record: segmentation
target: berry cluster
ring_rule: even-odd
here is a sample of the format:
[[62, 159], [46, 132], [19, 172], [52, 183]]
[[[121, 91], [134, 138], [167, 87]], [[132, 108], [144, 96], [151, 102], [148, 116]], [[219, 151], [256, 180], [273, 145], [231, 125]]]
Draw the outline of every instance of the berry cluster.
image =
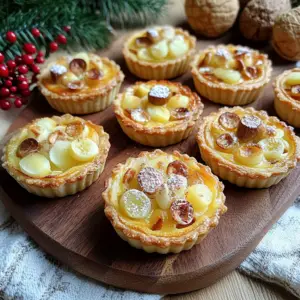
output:
[[[31, 84], [35, 83], [37, 74], [40, 73], [40, 67], [37, 65], [44, 63], [45, 60], [43, 52], [37, 50], [34, 44], [30, 43], [25, 43], [22, 49], [24, 53], [20, 56], [16, 56], [14, 60], [9, 60], [5, 61], [5, 50], [6, 50], [17, 41], [17, 35], [12, 31], [8, 31], [6, 34], [6, 39], [8, 43], [7, 47], [0, 54], [0, 108], [3, 110], [9, 110], [12, 106], [13, 103], [15, 107], [19, 108], [23, 105], [27, 104], [29, 95], [31, 94], [30, 89]], [[58, 50], [60, 44], [66, 44], [67, 40], [66, 36], [60, 33], [54, 41], [49, 42], [49, 51], [54, 52]], [[34, 38], [39, 38], [42, 33], [36, 28], [32, 28], [31, 33]], [[69, 26], [64, 26], [63, 29], [66, 33], [70, 33], [71, 27]]]

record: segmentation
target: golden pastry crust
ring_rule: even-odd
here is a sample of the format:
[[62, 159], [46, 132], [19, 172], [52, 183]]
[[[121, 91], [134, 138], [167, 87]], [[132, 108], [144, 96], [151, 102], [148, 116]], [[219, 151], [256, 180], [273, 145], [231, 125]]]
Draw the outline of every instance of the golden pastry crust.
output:
[[[225, 200], [225, 196], [223, 192], [224, 187], [217, 177], [212, 174], [210, 168], [199, 163], [193, 158], [175, 151], [171, 155], [160, 150], [156, 150], [152, 152], [141, 152], [137, 158], [130, 158], [123, 164], [119, 164], [112, 170], [112, 175], [106, 183], [107, 188], [102, 195], [105, 202], [105, 213], [116, 231], [122, 239], [128, 242], [134, 247], [142, 249], [147, 252], [156, 252], [164, 254], [171, 252], [177, 253], [183, 250], [187, 250], [204, 239], [211, 229], [217, 226], [221, 215], [226, 212], [227, 208], [224, 204]], [[166, 156], [165, 161], [169, 159], [176, 159], [195, 167], [205, 178], [215, 192], [212, 210], [208, 213], [196, 218], [196, 219], [191, 225], [169, 231], [163, 229], [155, 231], [150, 229], [145, 225], [140, 225], [129, 218], [124, 217], [120, 211], [117, 195], [121, 186], [115, 183], [120, 181], [127, 169], [135, 165], [137, 160], [143, 160], [145, 164], [162, 156]]]
[[[255, 50], [243, 46], [230, 44], [226, 45], [211, 46], [197, 54], [191, 64], [194, 83], [199, 94], [214, 102], [230, 106], [243, 105], [250, 103], [257, 99], [262, 92], [265, 86], [270, 80], [271, 73], [272, 71], [271, 62], [266, 54], [262, 54]], [[261, 60], [264, 67], [261, 69], [262, 73], [257, 78], [249, 80], [244, 80], [240, 83], [236, 84], [229, 84], [225, 82], [215, 81], [210, 80], [203, 75], [199, 70], [199, 66], [204, 60], [205, 56], [209, 53], [218, 51], [218, 49], [228, 49], [232, 52], [242, 49], [257, 57]]]
[[[61, 93], [49, 88], [49, 82], [46, 80], [51, 78], [49, 68], [56, 63], [51, 62], [44, 68], [38, 78], [38, 86], [41, 92], [52, 107], [61, 112], [75, 114], [87, 114], [104, 110], [111, 104], [118, 92], [124, 79], [124, 75], [119, 66], [113, 61], [103, 57], [90, 53], [88, 53], [88, 58], [96, 63], [108, 66], [106, 67], [112, 71], [106, 80], [100, 80], [98, 85], [85, 89], [72, 91], [68, 91], [65, 88]], [[65, 57], [60, 57], [55, 60], [65, 59]]]
[[300, 127], [300, 101], [295, 99], [288, 94], [284, 86], [285, 80], [288, 75], [295, 72], [300, 72], [300, 68], [294, 68], [284, 72], [278, 76], [273, 84], [275, 97], [274, 102], [275, 109], [279, 117], [286, 122], [291, 125], [295, 127]]
[[[291, 170], [295, 168], [300, 158], [300, 147], [299, 138], [295, 135], [292, 127], [288, 126], [277, 118], [268, 116], [265, 111], [257, 111], [251, 107], [246, 108], [238, 107], [231, 108], [225, 107], [204, 118], [204, 120], [199, 129], [197, 140], [202, 158], [212, 169], [213, 173], [221, 178], [239, 186], [251, 188], [266, 188], [277, 183], [289, 174]], [[261, 119], [263, 126], [262, 128], [270, 127], [274, 126], [274, 136], [276, 136], [276, 130], [281, 130], [284, 139], [288, 144], [288, 149], [282, 159], [269, 163], [265, 160], [256, 166], [246, 165], [237, 161], [234, 155], [237, 152], [233, 152], [233, 156], [227, 156], [226, 152], [218, 151], [218, 146], [214, 144], [213, 140], [212, 125], [219, 120], [219, 117], [225, 113], [233, 113], [241, 117], [250, 115]], [[243, 145], [256, 145], [267, 136], [258, 136], [257, 140], [255, 139], [245, 142], [239, 140], [235, 151], [239, 151]]]
[[[114, 101], [114, 112], [119, 123], [123, 131], [133, 140], [142, 144], [154, 147], [165, 146], [177, 143], [189, 136], [194, 128], [199, 117], [203, 111], [203, 105], [198, 95], [192, 92], [188, 87], [184, 86], [177, 82], [161, 81], [152, 80], [147, 82], [137, 82], [122, 93], [118, 95]], [[189, 117], [178, 121], [169, 121], [166, 123], [157, 124], [156, 126], [148, 127], [147, 125], [141, 124], [131, 119], [122, 107], [122, 100], [126, 93], [131, 93], [132, 90], [142, 84], [146, 84], [149, 86], [164, 85], [178, 89], [179, 93], [189, 98], [189, 110], [191, 113]]]
[[[186, 31], [185, 31], [180, 28], [175, 28], [176, 34], [181, 35], [188, 41], [189, 45], [189, 50], [183, 55], [173, 59], [169, 59], [155, 62], [156, 61], [145, 61], [138, 59], [136, 55], [130, 51], [130, 46], [135, 39], [143, 35], [147, 31], [143, 30], [138, 32], [129, 37], [125, 43], [124, 42], [123, 53], [124, 57], [130, 72], [140, 78], [149, 80], [154, 79], [158, 80], [163, 79], [169, 79], [174, 78], [183, 74], [188, 70], [190, 62], [195, 52], [196, 38], [192, 36]], [[153, 27], [154, 30], [159, 30], [164, 27]]]
[[59, 124], [68, 124], [74, 122], [81, 122], [96, 134], [98, 143], [97, 144], [99, 149], [98, 153], [91, 161], [79, 164], [71, 168], [58, 173], [52, 171], [50, 175], [33, 177], [23, 172], [18, 165], [19, 160], [17, 153], [21, 143], [28, 135], [28, 129], [35, 125], [39, 121], [44, 118], [37, 119], [31, 122], [24, 127], [18, 130], [7, 143], [3, 150], [2, 165], [7, 171], [19, 184], [30, 192], [38, 195], [51, 198], [54, 197], [62, 197], [67, 195], [74, 194], [86, 188], [96, 181], [102, 172], [104, 167], [110, 146], [109, 139], [109, 135], [104, 131], [102, 126], [98, 126], [90, 121], [86, 121], [80, 118], [67, 114], [60, 117], [56, 116], [50, 118]]

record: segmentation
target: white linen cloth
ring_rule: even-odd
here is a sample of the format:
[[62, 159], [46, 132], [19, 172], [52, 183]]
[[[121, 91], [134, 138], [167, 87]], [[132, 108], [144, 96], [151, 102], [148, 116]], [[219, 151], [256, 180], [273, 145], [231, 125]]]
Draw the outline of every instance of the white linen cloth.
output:
[[[84, 299], [88, 300], [105, 299], [131, 299], [152, 300], [161, 299], [159, 295], [142, 294], [130, 291], [126, 291], [114, 288], [89, 279], [68, 269], [43, 252], [27, 235], [8, 213], [0, 201], [0, 300], [71, 300]], [[295, 202], [265, 236], [258, 246], [240, 266], [239, 270], [249, 275], [284, 287], [300, 299], [300, 197]], [[14, 115], [0, 111], [0, 140], [13, 120]], [[0, 200], [2, 192], [0, 188]]]

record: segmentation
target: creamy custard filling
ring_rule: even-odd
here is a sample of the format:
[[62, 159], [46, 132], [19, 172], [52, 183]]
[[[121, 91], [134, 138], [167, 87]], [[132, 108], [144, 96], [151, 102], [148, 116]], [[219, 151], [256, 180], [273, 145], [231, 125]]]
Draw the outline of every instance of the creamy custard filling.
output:
[[44, 76], [42, 80], [43, 83], [48, 90], [61, 95], [65, 95], [77, 93], [89, 93], [99, 89], [107, 85], [110, 81], [114, 79], [117, 74], [118, 70], [114, 67], [110, 61], [106, 59], [102, 59], [98, 56], [85, 53], [79, 53], [72, 56], [59, 57], [55, 62], [49, 65], [49, 71]]
[[266, 115], [262, 116], [255, 113], [250, 114], [242, 109], [235, 109], [234, 112], [225, 112], [220, 115], [214, 120], [207, 124], [205, 131], [205, 138], [209, 146], [223, 158], [238, 165], [259, 169], [260, 168], [266, 169], [284, 165], [287, 160], [295, 153], [295, 145], [289, 142], [290, 138], [286, 129], [280, 122], [274, 122]]
[[77, 168], [89, 163], [98, 155], [101, 145], [101, 141], [97, 132], [90, 123], [85, 122], [83, 119], [71, 117], [70, 118], [64, 117], [42, 118], [32, 123], [24, 128], [12, 138], [7, 146], [7, 160], [14, 168], [23, 174], [33, 178], [46, 178], [61, 177], [71, 172], [76, 172]]
[[300, 73], [299, 71], [295, 71], [290, 73], [284, 78], [283, 84], [283, 88], [288, 95], [290, 97], [297, 101], [300, 100]]
[[169, 26], [167, 26], [160, 28], [155, 28], [149, 29], [134, 38], [129, 45], [129, 50], [132, 54], [136, 55], [138, 59], [145, 61], [154, 62], [158, 62], [172, 60], [181, 57], [188, 52], [191, 46], [190, 42], [189, 37], [180, 30]]
[[163, 126], [167, 127], [170, 126], [172, 127], [184, 121], [192, 119], [196, 109], [198, 111], [197, 102], [190, 90], [181, 86], [173, 84], [168, 84], [164, 81], [154, 83], [150, 81], [146, 83], [140, 83], [127, 89], [123, 94], [120, 105], [124, 112], [124, 115], [137, 123], [150, 128]]
[[263, 77], [265, 73], [265, 56], [257, 52], [245, 47], [228, 45], [230, 46], [224, 46], [212, 47], [201, 55], [199, 60], [198, 69], [202, 76], [208, 80], [216, 83], [221, 82], [232, 85], [252, 83]]
[[125, 224], [137, 230], [153, 235], [166, 236], [170, 234], [174, 236], [181, 234], [182, 230], [191, 230], [209, 217], [213, 216], [220, 207], [220, 191], [218, 187], [217, 179], [207, 172], [206, 167], [198, 165], [194, 159], [183, 160], [171, 154], [164, 154], [151, 159], [144, 157], [139, 157], [126, 164], [126, 167], [114, 177], [111, 192], [111, 198], [114, 199], [114, 205], [118, 212], [120, 217]]

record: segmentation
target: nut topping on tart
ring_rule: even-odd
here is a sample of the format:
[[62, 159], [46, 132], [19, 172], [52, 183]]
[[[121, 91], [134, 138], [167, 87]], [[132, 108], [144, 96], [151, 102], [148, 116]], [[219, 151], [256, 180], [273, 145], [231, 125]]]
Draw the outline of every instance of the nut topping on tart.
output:
[[167, 174], [169, 175], [174, 174], [180, 175], [186, 177], [188, 177], [188, 170], [186, 164], [179, 160], [176, 160], [168, 164], [167, 170]]
[[59, 65], [53, 65], [50, 69], [51, 79], [52, 77], [53, 82], [56, 82], [58, 79], [60, 77], [66, 73], [67, 73], [67, 68], [65, 66]]
[[[171, 154], [158, 150], [152, 152], [143, 152], [136, 158], [130, 158], [123, 164], [117, 165], [108, 181], [107, 188], [103, 195], [105, 202], [105, 213], [120, 236], [124, 239], [129, 241], [134, 247], [138, 247], [139, 243], [151, 245], [151, 252], [155, 251], [164, 253], [175, 252], [175, 248], [168, 248], [169, 242], [180, 246], [180, 251], [189, 247], [199, 241], [199, 234], [204, 236], [217, 224], [220, 217], [226, 210], [224, 202], [223, 186], [211, 172], [209, 168], [200, 164], [193, 158], [175, 151]], [[160, 243], [161, 238], [164, 244], [168, 240], [166, 245]], [[168, 247], [164, 251], [159, 249]], [[185, 174], [184, 176], [175, 173]], [[130, 182], [128, 185], [128, 177]], [[135, 241], [131, 243], [131, 239]]]
[[171, 210], [171, 214], [176, 223], [182, 225], [188, 225], [193, 221], [194, 215], [194, 210], [192, 206], [187, 200], [183, 199], [177, 199], [173, 201], [170, 210]]
[[[292, 128], [288, 126], [274, 117], [269, 117], [266, 112], [248, 108], [234, 107], [236, 108], [224, 108], [204, 118], [204, 121], [200, 128], [197, 138], [202, 158], [207, 164], [211, 166], [216, 174], [222, 178], [240, 186], [253, 187], [255, 188], [268, 187], [276, 183], [289, 174], [290, 170], [295, 167], [299, 157], [300, 150], [299, 140], [295, 135]], [[234, 125], [229, 127], [220, 122], [227, 115], [232, 115], [236, 121]]]
[[87, 65], [86, 61], [80, 58], [76, 58], [70, 61], [69, 68], [71, 72], [78, 76], [83, 74], [87, 69]]
[[239, 116], [237, 114], [228, 112], [224, 112], [226, 113], [221, 114], [218, 120], [221, 126], [223, 126], [225, 129], [232, 130], [237, 128], [239, 124], [240, 120]]
[[167, 86], [163, 85], [154, 85], [150, 90], [148, 96], [148, 101], [153, 104], [156, 105], [163, 105], [167, 103], [169, 99], [171, 94], [170, 90]]
[[240, 120], [237, 131], [237, 135], [239, 139], [244, 141], [253, 140], [259, 133], [262, 128], [262, 122], [260, 118], [255, 116], [256, 115], [246, 115]]
[[36, 152], [39, 150], [39, 144], [37, 140], [33, 138], [28, 138], [24, 140], [23, 140], [19, 146], [17, 150], [17, 151], [16, 155], [21, 158], [22, 158], [27, 155], [31, 153]]
[[154, 168], [150, 167], [146, 167], [141, 170], [138, 174], [137, 179], [140, 186], [142, 190], [146, 193], [150, 194], [154, 194], [159, 188], [163, 183], [163, 177], [162, 173]]
[[166, 81], [153, 81], [146, 82], [138, 82], [133, 86], [126, 89], [123, 93], [118, 95], [114, 102], [114, 112], [124, 132], [132, 139], [142, 144], [153, 146], [164, 146], [178, 142], [189, 135], [199, 116], [202, 112], [203, 106], [199, 97], [188, 88], [178, 83]]

